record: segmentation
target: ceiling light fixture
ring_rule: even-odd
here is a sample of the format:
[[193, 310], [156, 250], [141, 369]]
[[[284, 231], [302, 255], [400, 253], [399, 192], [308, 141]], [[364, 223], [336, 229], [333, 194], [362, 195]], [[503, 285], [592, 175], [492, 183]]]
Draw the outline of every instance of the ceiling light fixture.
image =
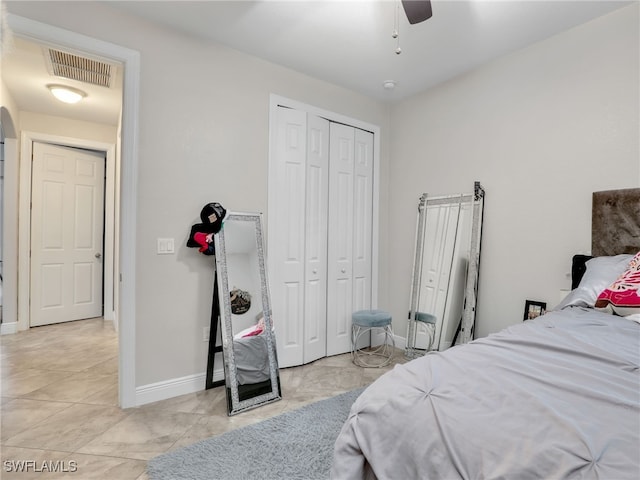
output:
[[78, 102], [88, 95], [84, 91], [71, 87], [62, 85], [54, 84], [50, 84], [46, 86], [56, 98], [61, 101], [66, 103], [73, 104]]
[[388, 90], [392, 90], [395, 88], [396, 84], [397, 83], [393, 80], [387, 80], [383, 82], [383, 85], [384, 89]]

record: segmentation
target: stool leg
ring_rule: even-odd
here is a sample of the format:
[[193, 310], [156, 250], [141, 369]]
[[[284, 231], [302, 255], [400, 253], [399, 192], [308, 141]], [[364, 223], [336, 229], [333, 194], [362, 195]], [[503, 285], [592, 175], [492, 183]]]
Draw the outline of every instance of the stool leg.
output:
[[387, 358], [386, 362], [382, 366], [386, 366], [391, 362], [395, 348], [395, 340], [391, 324], [385, 327], [385, 341], [384, 339], [385, 350], [388, 350], [388, 353], [386, 354]]
[[410, 318], [409, 320], [406, 351], [405, 352], [405, 356], [410, 359], [417, 358], [418, 355], [416, 347], [416, 338], [418, 326], [416, 321]]
[[434, 346], [435, 338], [435, 324], [428, 324], [426, 327], [428, 334], [429, 340], [427, 346], [426, 352], [424, 353], [431, 351], [432, 347]]
[[351, 333], [351, 351], [352, 361], [357, 364], [356, 362], [357, 340], [359, 336], [359, 331], [360, 327], [358, 325], [352, 324]]
[[[376, 328], [383, 328], [384, 335], [384, 339], [382, 344], [375, 347], [370, 347], [371, 351], [366, 351], [357, 347], [358, 339], [364, 334], [373, 330], [373, 328], [360, 327], [356, 325], [352, 325], [352, 359], [353, 363], [359, 366], [371, 368], [380, 368], [388, 365], [392, 360], [395, 347], [395, 341], [391, 325], [383, 327], [373, 327]], [[375, 357], [383, 357], [382, 363], [375, 364], [365, 359]]]

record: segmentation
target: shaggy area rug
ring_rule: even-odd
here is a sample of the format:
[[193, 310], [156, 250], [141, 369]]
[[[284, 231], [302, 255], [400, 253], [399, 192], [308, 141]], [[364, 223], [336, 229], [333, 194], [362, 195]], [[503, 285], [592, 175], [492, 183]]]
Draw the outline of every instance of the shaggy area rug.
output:
[[244, 427], [199, 442], [184, 448], [158, 456], [148, 462], [147, 473], [151, 480], [217, 480], [325, 480], [329, 478], [335, 441], [354, 401], [365, 388], [360, 388], [328, 399], [322, 400], [249, 426]]

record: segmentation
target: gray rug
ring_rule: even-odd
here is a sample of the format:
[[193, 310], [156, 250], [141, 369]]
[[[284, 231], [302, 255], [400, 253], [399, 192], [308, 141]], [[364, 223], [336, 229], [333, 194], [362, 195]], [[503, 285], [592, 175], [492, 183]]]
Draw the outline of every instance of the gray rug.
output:
[[158, 456], [148, 462], [147, 473], [151, 480], [295, 480], [327, 480], [329, 476], [333, 454], [334, 443], [354, 401], [365, 388], [360, 388], [331, 398], [317, 402], [246, 427], [204, 440], [184, 448]]

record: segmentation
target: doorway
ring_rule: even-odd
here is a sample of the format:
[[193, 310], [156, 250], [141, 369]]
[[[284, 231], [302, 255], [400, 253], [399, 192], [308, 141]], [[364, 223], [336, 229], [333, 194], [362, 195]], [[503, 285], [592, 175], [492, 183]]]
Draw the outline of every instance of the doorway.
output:
[[[33, 246], [39, 239], [32, 238], [32, 222], [32, 215], [35, 210], [32, 201], [41, 194], [33, 193], [33, 161], [35, 157], [34, 146], [47, 146], [47, 148], [75, 149], [79, 151], [89, 151], [100, 152], [105, 157], [104, 202], [101, 215], [104, 220], [104, 248], [99, 257], [104, 269], [103, 290], [100, 294], [103, 300], [103, 312], [105, 320], [112, 320], [117, 331], [121, 322], [114, 307], [114, 295], [117, 285], [114, 279], [117, 275], [117, 259], [114, 253], [115, 231], [118, 220], [115, 209], [116, 190], [115, 177], [116, 148], [114, 144], [32, 132], [22, 131], [22, 149], [20, 157], [19, 210], [18, 228], [20, 241], [18, 245], [18, 269], [20, 273], [18, 289], [18, 330], [25, 330], [31, 327], [47, 323], [40, 322], [31, 310], [33, 301], [32, 296], [38, 291], [32, 291], [33, 284], [36, 279], [32, 278], [33, 266]], [[71, 318], [64, 319], [61, 311], [57, 321], [73, 320]], [[51, 295], [55, 296], [56, 288], [53, 288]], [[34, 261], [39, 262], [37, 253]], [[46, 272], [52, 275], [54, 269], [50, 268], [51, 272]], [[50, 310], [57, 310], [52, 304]]]
[[[135, 372], [135, 312], [136, 308], [135, 289], [137, 186], [137, 136], [140, 72], [140, 55], [137, 51], [70, 31], [14, 15], [8, 13], [7, 22], [14, 35], [28, 38], [35, 41], [67, 48], [119, 62], [123, 67], [123, 91], [121, 123], [122, 137], [118, 146], [120, 171], [119, 175], [119, 208], [120, 216], [114, 236], [114, 243], [119, 251], [119, 272], [114, 279], [117, 301], [114, 310], [117, 319], [119, 364], [118, 372], [119, 402], [122, 409], [137, 406]], [[17, 305], [17, 309], [25, 307], [21, 292], [28, 292], [29, 284], [21, 274], [28, 271], [28, 261], [21, 256], [13, 274], [18, 279], [17, 272], [21, 272], [18, 282], [18, 295], [12, 299]], [[16, 219], [12, 226], [17, 231], [20, 238], [28, 238], [29, 225]], [[22, 132], [22, 152], [31, 149], [31, 138]], [[9, 253], [6, 243], [4, 255], [18, 255], [19, 246]], [[109, 165], [109, 152], [115, 156], [115, 148], [108, 146], [107, 165]], [[16, 175], [15, 182], [24, 185], [25, 181], [21, 170], [19, 183]], [[18, 156], [5, 160], [18, 163]], [[16, 314], [14, 320], [23, 319], [22, 315]], [[20, 203], [20, 209], [24, 212], [24, 205]], [[14, 201], [19, 202], [16, 193]], [[5, 272], [9, 265], [5, 263]]]

